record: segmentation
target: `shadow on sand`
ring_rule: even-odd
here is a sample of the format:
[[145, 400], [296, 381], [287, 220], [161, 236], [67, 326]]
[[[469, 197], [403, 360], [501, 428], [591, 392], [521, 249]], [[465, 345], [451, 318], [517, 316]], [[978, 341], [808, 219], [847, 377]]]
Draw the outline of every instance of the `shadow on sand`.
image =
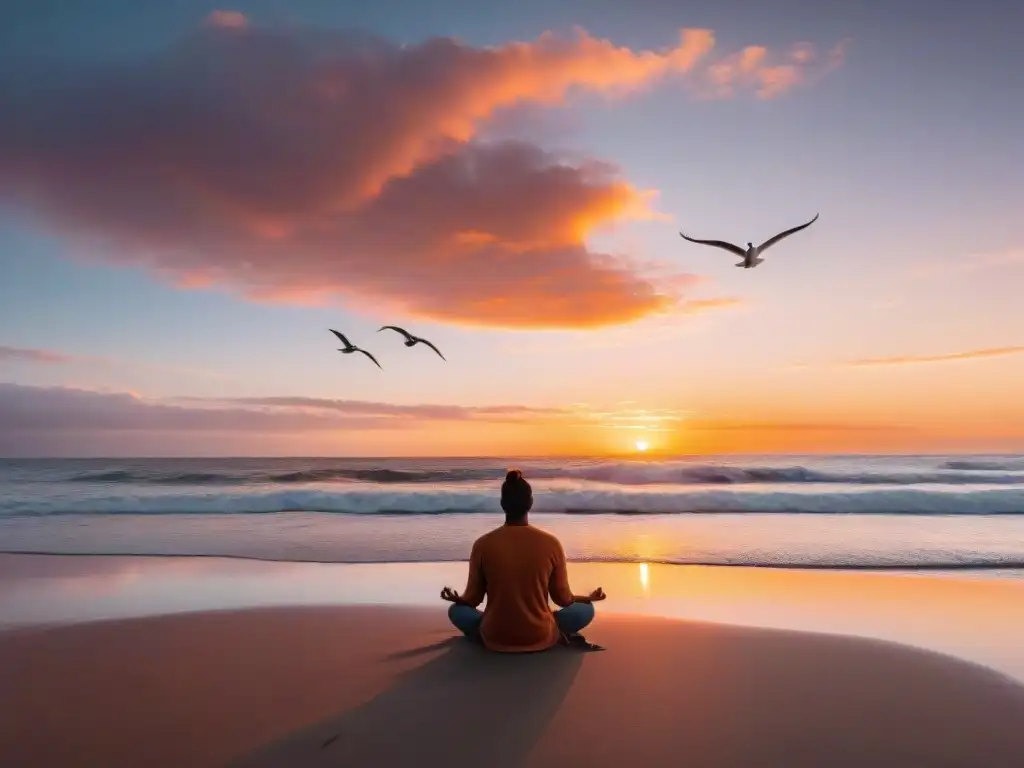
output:
[[406, 673], [394, 686], [362, 705], [295, 733], [231, 764], [237, 768], [280, 766], [422, 766], [426, 765], [503, 767], [521, 765], [561, 706], [581, 666], [583, 654], [562, 647], [535, 654], [495, 654], [463, 640], [430, 645], [399, 654], [408, 657], [443, 649], [441, 655]]

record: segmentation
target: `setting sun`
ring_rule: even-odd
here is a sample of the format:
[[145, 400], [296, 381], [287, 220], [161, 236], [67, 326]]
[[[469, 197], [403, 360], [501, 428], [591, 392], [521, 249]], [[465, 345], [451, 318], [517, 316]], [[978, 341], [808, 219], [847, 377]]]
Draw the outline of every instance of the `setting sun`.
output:
[[635, 447], [637, 451], [642, 452], [647, 451], [649, 447], [649, 443], [644, 440], [639, 440], [635, 442]]

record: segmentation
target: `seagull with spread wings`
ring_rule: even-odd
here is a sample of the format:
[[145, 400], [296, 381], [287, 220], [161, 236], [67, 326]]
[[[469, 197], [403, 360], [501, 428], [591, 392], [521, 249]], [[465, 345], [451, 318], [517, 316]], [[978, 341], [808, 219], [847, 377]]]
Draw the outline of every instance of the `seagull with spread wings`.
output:
[[334, 334], [335, 334], [344, 346], [344, 348], [337, 350], [345, 354], [351, 354], [355, 352], [359, 352], [367, 356], [378, 368], [382, 368], [376, 358], [369, 352], [354, 345], [341, 333], [333, 329], [328, 329]]
[[423, 338], [418, 337], [399, 327], [388, 325], [380, 328], [378, 332], [385, 330], [392, 330], [401, 334], [405, 339], [404, 345], [407, 347], [412, 347], [418, 344], [424, 344], [433, 350], [442, 360], [446, 360], [443, 354], [429, 341]]
[[750, 269], [765, 261], [760, 256], [765, 250], [787, 237], [808, 227], [818, 219], [818, 213], [814, 218], [806, 223], [784, 231], [756, 246], [749, 242], [746, 249], [724, 241], [716, 240], [702, 240], [689, 237], [682, 232], [678, 233], [686, 240], [695, 243], [724, 249], [739, 256], [744, 260], [734, 266]]

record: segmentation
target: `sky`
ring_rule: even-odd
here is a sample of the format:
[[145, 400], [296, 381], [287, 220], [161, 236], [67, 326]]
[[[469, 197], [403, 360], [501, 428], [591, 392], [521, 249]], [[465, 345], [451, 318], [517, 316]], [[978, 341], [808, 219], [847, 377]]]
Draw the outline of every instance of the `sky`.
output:
[[[1024, 451], [1024, 239], [1017, 227], [1024, 199], [1024, 104], [1019, 97], [1024, 7], [1014, 2], [846, 4], [846, 9], [798, 0], [520, 2], [496, 8], [462, 1], [345, 3], [304, 0], [216, 3], [15, 0], [0, 37], [0, 456], [346, 455], [351, 456], [594, 455], [650, 453], [928, 453]], [[755, 244], [819, 214], [818, 222], [771, 249], [756, 270], [737, 270], [733, 254], [686, 242], [678, 234]], [[432, 340], [446, 360], [420, 345], [408, 349], [386, 323]], [[377, 356], [340, 355], [332, 327]]]

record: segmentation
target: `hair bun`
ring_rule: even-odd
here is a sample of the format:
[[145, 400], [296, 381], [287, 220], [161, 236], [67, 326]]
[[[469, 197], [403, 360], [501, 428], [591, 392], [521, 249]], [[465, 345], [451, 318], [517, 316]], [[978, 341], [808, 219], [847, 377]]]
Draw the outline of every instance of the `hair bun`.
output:
[[521, 481], [523, 479], [521, 471], [517, 469], [512, 469], [507, 472], [505, 480], [506, 483], [513, 482]]

